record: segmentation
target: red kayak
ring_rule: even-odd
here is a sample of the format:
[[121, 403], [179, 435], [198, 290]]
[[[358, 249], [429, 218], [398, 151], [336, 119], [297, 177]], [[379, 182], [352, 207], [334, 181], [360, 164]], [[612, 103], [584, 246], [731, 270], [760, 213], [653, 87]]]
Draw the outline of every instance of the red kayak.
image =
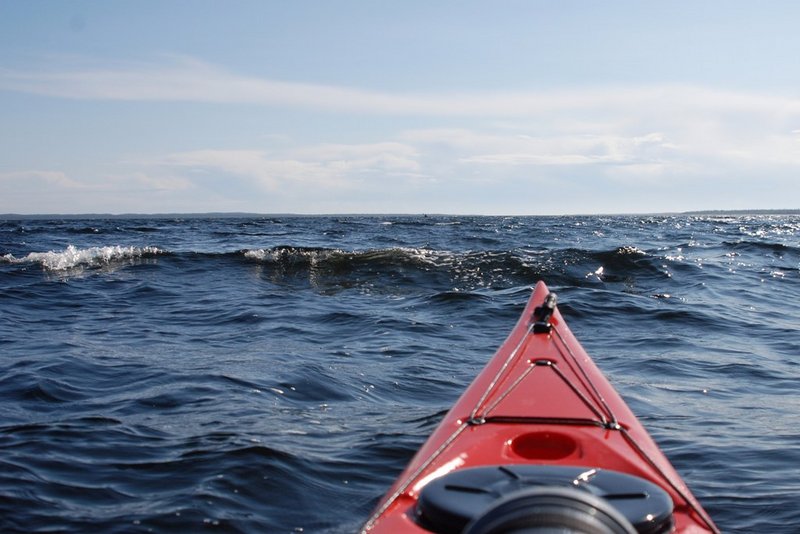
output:
[[483, 534], [507, 532], [659, 533], [718, 533], [718, 529], [633, 413], [576, 340], [557, 309], [555, 296], [539, 281], [520, 320], [497, 353], [460, 398], [375, 509], [361, 531], [373, 533], [456, 533]]

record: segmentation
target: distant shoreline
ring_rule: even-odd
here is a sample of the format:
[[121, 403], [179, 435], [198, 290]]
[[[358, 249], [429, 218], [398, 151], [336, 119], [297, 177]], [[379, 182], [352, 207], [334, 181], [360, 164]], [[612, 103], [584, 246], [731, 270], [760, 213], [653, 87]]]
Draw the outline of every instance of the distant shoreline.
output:
[[58, 218], [67, 220], [90, 219], [139, 219], [143, 218], [156, 219], [190, 219], [213, 218], [259, 218], [282, 217], [420, 217], [428, 216], [433, 217], [568, 217], [595, 216], [720, 216], [763, 215], [800, 215], [800, 209], [746, 209], [744, 210], [708, 210], [676, 212], [630, 213], [616, 213], [541, 215], [534, 214], [522, 215], [505, 215], [501, 214], [489, 215], [434, 213], [429, 214], [399, 213], [341, 213], [319, 214], [283, 213], [216, 212], [200, 213], [131, 213], [117, 214], [97, 213], [75, 214], [18, 214], [14, 213], [0, 214], [0, 220], [29, 220]]

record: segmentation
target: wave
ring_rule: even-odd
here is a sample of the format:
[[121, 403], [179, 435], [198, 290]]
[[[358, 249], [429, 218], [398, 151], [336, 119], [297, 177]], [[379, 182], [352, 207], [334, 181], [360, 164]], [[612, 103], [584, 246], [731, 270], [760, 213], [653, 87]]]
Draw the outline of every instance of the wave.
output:
[[243, 257], [249, 261], [255, 261], [269, 269], [272, 275], [295, 277], [309, 277], [316, 283], [352, 286], [357, 285], [376, 285], [380, 279], [380, 285], [407, 288], [438, 286], [443, 283], [457, 289], [469, 289], [494, 285], [529, 284], [535, 279], [536, 271], [518, 251], [471, 251], [457, 252], [424, 248], [396, 247], [351, 251], [335, 249], [280, 246], [274, 248], [242, 251]]
[[746, 252], [757, 254], [763, 254], [777, 256], [781, 256], [785, 254], [798, 254], [798, 248], [781, 243], [769, 242], [764, 242], [752, 240], [742, 240], [737, 242], [726, 241], [722, 243], [723, 246], [739, 253]]
[[631, 245], [609, 249], [591, 250], [579, 248], [534, 249], [530, 248], [456, 251], [401, 247], [354, 251], [336, 249], [286, 246], [242, 251], [243, 259], [257, 262], [274, 279], [290, 280], [309, 279], [314, 286], [330, 289], [359, 286], [373, 292], [381, 288], [394, 287], [402, 291], [430, 288], [440, 293], [443, 286], [455, 293], [487, 289], [499, 290], [517, 287], [527, 287], [541, 279], [546, 279], [554, 286], [578, 286], [598, 284], [624, 284], [627, 292], [664, 295], [673, 292], [671, 278], [676, 273], [691, 277], [698, 271], [694, 264], [671, 260], [660, 251], [646, 251]]
[[128, 246], [118, 245], [82, 248], [70, 245], [62, 251], [34, 252], [18, 257], [11, 254], [0, 255], [0, 264], [23, 265], [39, 265], [47, 271], [63, 273], [77, 270], [123, 266], [158, 257], [170, 257], [189, 262], [196, 268], [202, 269], [204, 262], [220, 260], [254, 262], [267, 269], [271, 276], [313, 278], [315, 282], [351, 285], [378, 278], [393, 280], [396, 285], [447, 282], [456, 291], [487, 287], [504, 287], [531, 284], [541, 277], [572, 284], [588, 277], [611, 282], [629, 276], [663, 276], [663, 259], [633, 246], [624, 246], [609, 250], [588, 250], [580, 248], [491, 250], [487, 249], [456, 251], [419, 247], [391, 247], [360, 250], [282, 245], [266, 248], [221, 252], [172, 251], [152, 246]]
[[[219, 261], [230, 266], [255, 263], [270, 278], [284, 280], [310, 280], [314, 285], [339, 288], [350, 287], [420, 287], [448, 287], [454, 291], [469, 291], [480, 288], [499, 289], [529, 285], [540, 279], [547, 279], [552, 285], [623, 284], [641, 283], [646, 286], [633, 291], [653, 291], [658, 294], [667, 292], [663, 286], [675, 275], [693, 277], [702, 266], [717, 262], [722, 254], [702, 260], [673, 254], [664, 248], [643, 250], [632, 244], [607, 249], [530, 247], [507, 249], [447, 250], [424, 247], [394, 246], [359, 250], [284, 244], [271, 247], [222, 251], [173, 251], [153, 246], [132, 246], [116, 245], [81, 248], [71, 245], [61, 251], [33, 252], [17, 256], [10, 254], [0, 255], [0, 264], [21, 265], [40, 265], [45, 271], [68, 275], [86, 269], [114, 269], [161, 258], [173, 260], [173, 267], [183, 271], [189, 264], [193, 270], [226, 268]], [[761, 255], [766, 253], [793, 258], [796, 249], [777, 244], [722, 243], [728, 254], [743, 254], [757, 249]], [[797, 269], [788, 264], [770, 266], [780, 277], [782, 272]]]
[[79, 248], [69, 244], [66, 249], [60, 252], [53, 251], [43, 252], [32, 252], [19, 259], [11, 254], [0, 256], [0, 262], [11, 264], [39, 264], [45, 269], [51, 271], [65, 271], [79, 267], [95, 267], [106, 266], [122, 262], [156, 256], [165, 252], [157, 247], [113, 246]]

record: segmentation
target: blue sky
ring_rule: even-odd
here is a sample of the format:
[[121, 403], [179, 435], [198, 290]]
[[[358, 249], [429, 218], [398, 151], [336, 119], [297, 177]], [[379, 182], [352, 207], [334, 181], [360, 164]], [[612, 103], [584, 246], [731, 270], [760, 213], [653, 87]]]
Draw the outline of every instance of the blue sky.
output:
[[800, 2], [720, 1], [366, 1], [30, 1], [0, 0], [0, 213], [148, 213], [171, 212], [548, 214], [657, 212], [714, 209], [800, 209]]

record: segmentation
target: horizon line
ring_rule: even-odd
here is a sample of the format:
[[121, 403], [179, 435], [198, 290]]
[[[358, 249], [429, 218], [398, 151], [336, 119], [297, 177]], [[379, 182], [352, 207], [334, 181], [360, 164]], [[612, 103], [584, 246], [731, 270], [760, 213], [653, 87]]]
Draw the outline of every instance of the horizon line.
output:
[[444, 212], [436, 213], [389, 212], [385, 213], [354, 212], [350, 213], [308, 213], [286, 212], [263, 213], [257, 212], [167, 212], [145, 213], [128, 212], [122, 213], [104, 213], [100, 212], [84, 213], [0, 213], [0, 219], [6, 220], [62, 218], [67, 219], [95, 219], [99, 218], [118, 219], [143, 218], [216, 218], [261, 217], [421, 217], [566, 217], [589, 216], [649, 216], [694, 215], [713, 214], [711, 215], [780, 214], [792, 215], [800, 213], [800, 208], [754, 208], [752, 209], [718, 209], [652, 212], [624, 212], [612, 213], [606, 212], [588, 213], [536, 214], [506, 214], [448, 213]]

